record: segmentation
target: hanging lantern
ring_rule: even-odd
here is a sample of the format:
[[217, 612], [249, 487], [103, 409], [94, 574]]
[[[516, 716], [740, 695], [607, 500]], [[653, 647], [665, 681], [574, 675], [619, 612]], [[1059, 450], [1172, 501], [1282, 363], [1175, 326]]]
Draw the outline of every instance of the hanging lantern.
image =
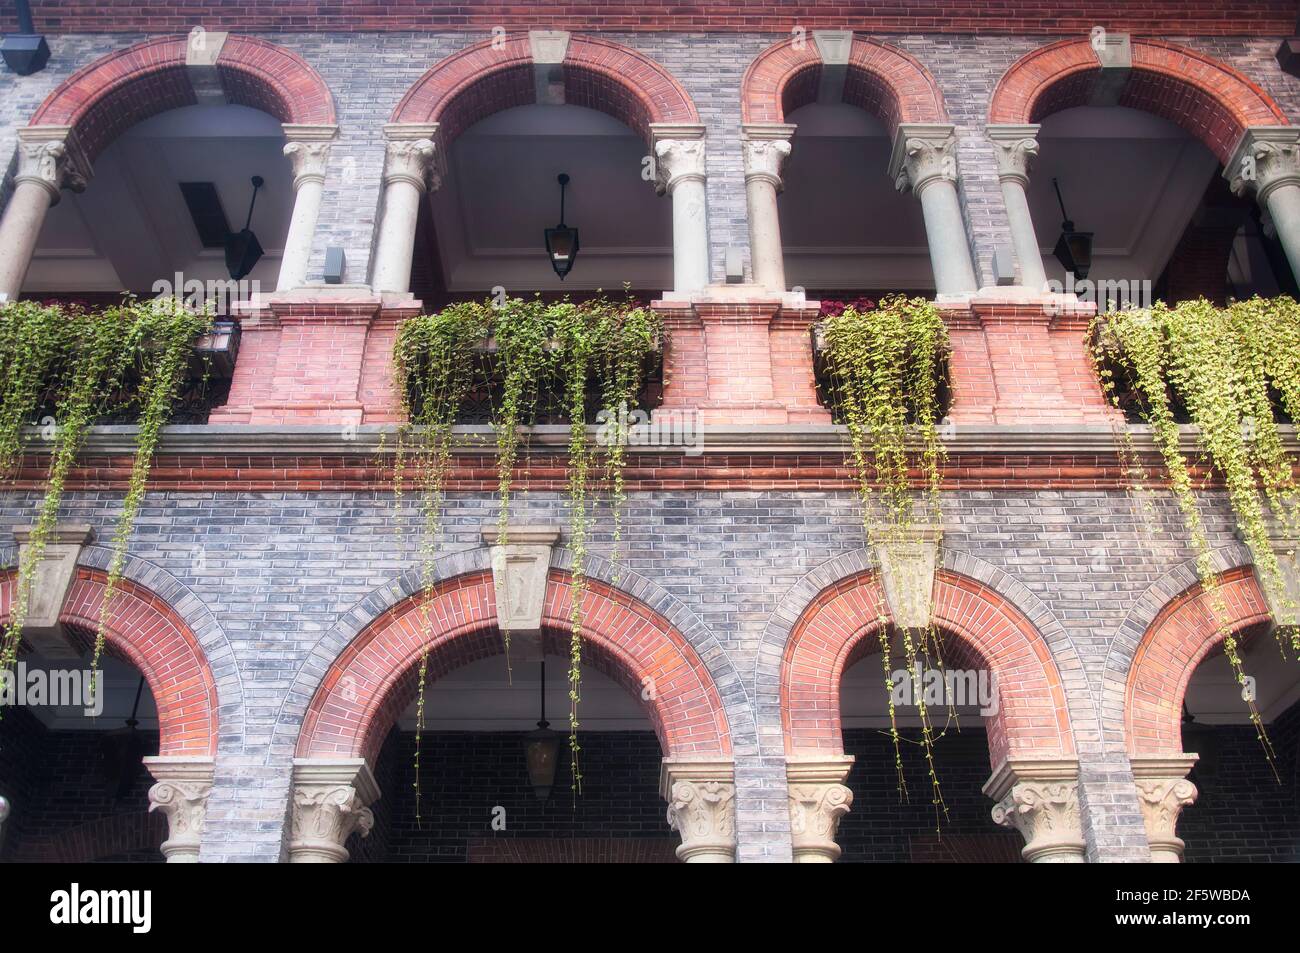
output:
[[558, 226], [545, 229], [545, 241], [548, 257], [557, 276], [563, 280], [572, 268], [580, 247], [578, 229], [565, 225], [565, 191], [570, 180], [568, 175], [561, 173], [557, 178], [560, 188], [560, 218]]
[[228, 272], [231, 278], [237, 281], [248, 275], [263, 255], [263, 249], [257, 237], [251, 229], [251, 218], [258, 190], [264, 185], [264, 179], [258, 175], [251, 178], [253, 189], [245, 227], [239, 232], [228, 235], [225, 241], [225, 259]]
[[560, 733], [550, 730], [545, 715], [545, 664], [544, 659], [541, 663], [540, 716], [537, 729], [525, 734], [525, 746], [526, 762], [529, 780], [538, 799], [547, 800], [554, 785], [558, 761]]
[[1072, 273], [1079, 280], [1085, 280], [1091, 270], [1094, 233], [1076, 231], [1074, 222], [1070, 219], [1065, 209], [1058, 182], [1054, 177], [1053, 182], [1063, 218], [1062, 233], [1054, 250], [1054, 255], [1068, 273]]

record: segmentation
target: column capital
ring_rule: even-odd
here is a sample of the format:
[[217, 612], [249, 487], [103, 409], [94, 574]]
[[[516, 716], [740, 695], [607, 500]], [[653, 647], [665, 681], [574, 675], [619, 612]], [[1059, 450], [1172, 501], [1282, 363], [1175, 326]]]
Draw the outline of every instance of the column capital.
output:
[[91, 166], [71, 126], [29, 126], [18, 129], [19, 148], [16, 182], [32, 182], [45, 188], [49, 194], [51, 205], [58, 203], [62, 189], [77, 192], [83, 191], [92, 175]]
[[375, 822], [369, 805], [379, 797], [379, 789], [369, 767], [363, 759], [296, 759], [293, 764], [293, 786], [291, 796], [291, 836], [289, 851], [291, 863], [345, 862], [349, 856], [345, 845], [349, 836], [356, 831], [367, 837]]
[[338, 125], [282, 124], [286, 140], [283, 152], [290, 160], [294, 175], [294, 190], [298, 190], [307, 182], [324, 183], [331, 143], [338, 136]]
[[706, 178], [706, 153], [703, 126], [690, 124], [655, 124], [650, 127], [656, 174], [655, 185], [657, 194], [672, 193], [682, 181], [704, 182]]
[[1038, 133], [1041, 127], [1037, 124], [995, 124], [986, 127], [986, 135], [995, 147], [1000, 182], [1015, 181], [1027, 188], [1032, 165], [1039, 152]]
[[1223, 173], [1235, 195], [1242, 196], [1253, 191], [1258, 202], [1264, 203], [1273, 192], [1284, 186], [1300, 186], [1300, 127], [1284, 126], [1258, 126], [1247, 128], [1226, 165]]
[[793, 148], [790, 141], [797, 127], [793, 124], [773, 123], [752, 123], [742, 125], [742, 149], [745, 181], [758, 180], [769, 181], [779, 193], [783, 188], [782, 169]]
[[956, 154], [957, 144], [954, 125], [934, 123], [902, 123], [898, 126], [888, 171], [899, 192], [911, 191], [919, 196], [924, 189], [939, 181], [955, 182], [957, 178]]
[[169, 836], [160, 848], [169, 863], [197, 863], [205, 819], [207, 802], [213, 786], [214, 759], [204, 757], [156, 757], [143, 758], [144, 764], [156, 781], [149, 791], [150, 812], [158, 809], [168, 818]]
[[667, 818], [670, 829], [679, 831], [682, 842], [675, 853], [683, 862], [734, 863], [736, 847], [734, 764], [730, 761], [693, 761], [663, 759], [660, 780], [661, 794], [668, 803]]
[[985, 794], [997, 802], [992, 811], [993, 820], [999, 825], [1019, 830], [1027, 843], [1021, 854], [1028, 862], [1083, 863], [1085, 850], [1078, 797], [1078, 760], [1040, 760], [1013, 758], [1005, 761], [998, 767], [983, 788]]
[[830, 863], [840, 856], [841, 850], [835, 839], [840, 819], [849, 812], [853, 799], [852, 791], [844, 784], [854, 760], [851, 755], [809, 759], [787, 759], [788, 797], [794, 859], [796, 863]]
[[385, 186], [397, 182], [407, 182], [422, 192], [439, 190], [443, 175], [443, 159], [438, 144], [439, 123], [405, 124], [390, 123], [385, 125], [383, 131], [386, 144], [384, 178]]
[[1186, 777], [1198, 758], [1196, 754], [1181, 754], [1169, 757], [1134, 757], [1130, 759], [1153, 862], [1158, 863], [1178, 863], [1182, 860], [1185, 844], [1175, 833], [1178, 820], [1184, 807], [1194, 803], [1198, 795], [1197, 787]]

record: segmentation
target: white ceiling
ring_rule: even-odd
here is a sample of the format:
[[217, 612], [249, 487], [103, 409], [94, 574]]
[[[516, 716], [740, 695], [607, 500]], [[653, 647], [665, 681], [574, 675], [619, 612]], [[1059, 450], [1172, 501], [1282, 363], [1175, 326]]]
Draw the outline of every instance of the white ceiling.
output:
[[97, 160], [89, 187], [80, 195], [66, 192], [48, 215], [23, 290], [89, 292], [148, 291], [158, 279], [172, 280], [178, 270], [187, 279], [228, 279], [222, 249], [203, 249], [177, 184], [182, 181], [210, 181], [215, 183], [232, 230], [243, 228], [252, 191], [251, 176], [261, 175], [266, 183], [258, 195], [251, 225], [266, 253], [247, 281], [259, 281], [264, 290], [274, 289], [293, 204], [292, 170], [282, 151], [284, 140], [280, 124], [266, 113], [240, 106], [193, 106], [164, 113], [137, 124], [112, 143]]
[[[671, 198], [656, 196], [653, 183], [642, 178], [647, 147], [631, 130], [602, 112], [574, 106], [528, 105], [498, 112], [474, 125], [451, 144], [448, 177], [431, 199], [444, 276], [451, 292], [485, 291], [499, 285], [511, 291], [620, 288], [625, 281], [637, 288], [657, 290], [672, 288]], [[572, 272], [562, 283], [555, 275], [545, 254], [543, 231], [559, 222], [559, 173], [569, 173], [565, 223], [579, 229], [581, 247]]]

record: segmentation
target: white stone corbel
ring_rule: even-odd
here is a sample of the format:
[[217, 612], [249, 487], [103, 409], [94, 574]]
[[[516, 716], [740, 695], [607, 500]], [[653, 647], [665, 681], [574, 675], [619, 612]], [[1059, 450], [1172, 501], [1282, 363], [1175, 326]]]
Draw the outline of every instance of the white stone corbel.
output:
[[[94, 534], [90, 526], [82, 524], [61, 524], [49, 533], [33, 576], [23, 637], [34, 650], [48, 659], [79, 659], [81, 654], [76, 642], [58, 619], [76, 575], [76, 566], [84, 546], [91, 542]], [[23, 565], [30, 550], [31, 527], [14, 530], [14, 536], [19, 546], [19, 564]]]
[[547, 582], [552, 552], [561, 535], [556, 528], [511, 524], [506, 527], [505, 544], [499, 544], [499, 527], [494, 523], [482, 529], [483, 541], [489, 545], [499, 630], [510, 637], [513, 658], [522, 661], [540, 661], [542, 657], [541, 632]]
[[188, 36], [186, 42], [186, 71], [198, 105], [227, 105], [228, 99], [216, 65], [229, 36], [228, 32], [206, 30], [197, 26]]
[[1131, 762], [1139, 803], [1141, 807], [1153, 863], [1178, 863], [1182, 861], [1185, 844], [1176, 834], [1176, 826], [1183, 808], [1195, 802], [1198, 794], [1196, 786], [1186, 777], [1198, 758], [1195, 753], [1168, 757], [1132, 757]]
[[736, 845], [734, 764], [729, 761], [696, 761], [663, 759], [660, 780], [661, 794], [668, 803], [667, 816], [669, 827], [681, 834], [682, 842], [676, 851], [677, 858], [688, 863], [731, 863], [735, 861]]
[[1132, 48], [1130, 34], [1111, 31], [1099, 27], [1094, 29], [1090, 37], [1090, 44], [1098, 61], [1100, 72], [1096, 78], [1090, 96], [1089, 105], [1096, 107], [1117, 106], [1130, 79], [1132, 64]]
[[842, 102], [847, 75], [847, 67], [852, 47], [853, 35], [852, 30], [813, 30], [813, 42], [822, 62], [820, 74], [817, 101], [824, 104], [833, 104]]
[[906, 528], [878, 527], [871, 531], [870, 538], [880, 573], [885, 600], [894, 624], [900, 628], [923, 629], [928, 627], [931, 619], [933, 588], [938, 565], [942, 531], [940, 526], [929, 524], [920, 524]]
[[537, 103], [545, 105], [565, 105], [565, 88], [563, 66], [570, 40], [570, 32], [554, 30], [533, 30], [528, 33], [531, 55], [534, 65], [534, 83]]
[[[1274, 517], [1267, 517], [1264, 526], [1271, 551], [1277, 563], [1279, 579], [1266, 579], [1263, 573], [1259, 573], [1261, 586], [1274, 628], [1300, 625], [1300, 541], [1286, 529], [1281, 521]], [[1235, 535], [1245, 543], [1246, 535], [1239, 528]]]
[[841, 849], [836, 842], [836, 835], [841, 818], [849, 812], [853, 799], [852, 791], [844, 784], [854, 761], [853, 757], [843, 755], [814, 759], [788, 759], [787, 764], [787, 779], [793, 854], [794, 863], [832, 863], [841, 855]]
[[289, 849], [289, 863], [342, 863], [349, 858], [346, 841], [355, 832], [367, 837], [374, 824], [373, 814], [369, 807], [381, 794], [371, 771], [364, 759], [295, 759], [293, 763], [293, 787], [291, 795], [291, 835]]
[[212, 790], [214, 774], [214, 759], [205, 757], [176, 757], [155, 756], [143, 758], [143, 762], [156, 782], [148, 792], [150, 811], [159, 810], [168, 818], [169, 836], [160, 848], [169, 863], [193, 863], [198, 861], [208, 799]]
[[1021, 854], [1026, 861], [1036, 863], [1084, 863], [1086, 846], [1083, 837], [1078, 795], [1078, 760], [1040, 760], [1013, 758], [1003, 761], [983, 787], [983, 792], [997, 803], [992, 810], [992, 818], [998, 825], [1019, 830], [1026, 842]]

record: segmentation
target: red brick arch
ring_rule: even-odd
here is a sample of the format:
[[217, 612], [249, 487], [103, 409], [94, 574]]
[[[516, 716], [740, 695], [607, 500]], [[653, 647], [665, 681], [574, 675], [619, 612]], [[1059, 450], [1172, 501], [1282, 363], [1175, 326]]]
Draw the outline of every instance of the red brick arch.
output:
[[[161, 756], [215, 756], [218, 736], [218, 699], [214, 678], [204, 653], [191, 629], [165, 601], [141, 585], [125, 580], [118, 583], [107, 620], [105, 637], [110, 649], [133, 665], [146, 678], [158, 712]], [[61, 623], [92, 633], [98, 628], [107, 579], [103, 572], [80, 567], [60, 613]], [[16, 587], [15, 573], [11, 570], [0, 585], [0, 625], [8, 619]]]
[[[1217, 598], [1196, 584], [1169, 602], [1154, 619], [1141, 640], [1130, 668], [1125, 691], [1125, 731], [1130, 755], [1164, 755], [1182, 752], [1181, 722], [1184, 695], [1196, 667], [1224, 640], [1224, 631], [1214, 607]], [[1241, 566], [1222, 575], [1218, 594], [1227, 610], [1225, 622], [1229, 631], [1237, 634], [1271, 619], [1265, 597], [1251, 569]]]
[[[1260, 87], [1233, 68], [1190, 49], [1159, 40], [1134, 38], [1132, 42], [1132, 72], [1118, 104], [1157, 115], [1175, 122], [1207, 145], [1222, 162], [1227, 162], [1246, 127], [1290, 124], [1280, 107]], [[1001, 79], [992, 98], [988, 121], [993, 124], [1037, 123], [1054, 112], [1088, 104], [1101, 67], [1088, 39], [1060, 41], [1033, 51], [1014, 63]]]
[[[997, 675], [999, 698], [998, 714], [986, 718], [991, 760], [995, 767], [1008, 756], [1062, 758], [1075, 752], [1064, 688], [1050, 649], [1030, 620], [1003, 597], [971, 578], [942, 570], [935, 576], [933, 618], [938, 627], [959, 640], [954, 646], [950, 637], [945, 644], [945, 661], [949, 666], [988, 667]], [[794, 627], [782, 662], [781, 701], [787, 756], [842, 754], [840, 685], [843, 672], [876, 646], [875, 635], [888, 614], [877, 575], [866, 571], [827, 587], [807, 606]]]
[[[400, 101], [390, 120], [395, 123], [439, 123], [441, 139], [448, 144], [472, 124], [499, 110], [535, 102], [534, 67], [527, 35], [509, 37], [495, 45], [493, 40], [482, 41], [443, 59], [422, 76]], [[678, 81], [661, 66], [639, 52], [611, 41], [573, 34], [570, 39], [563, 67], [566, 103], [603, 111], [627, 125], [648, 141], [650, 123], [699, 123], [699, 116], [690, 97]]]
[[[197, 103], [186, 65], [187, 36], [154, 38], [107, 55], [78, 70], [55, 89], [36, 111], [30, 125], [72, 125], [83, 149], [91, 161], [125, 129], [155, 114]], [[335, 114], [331, 93], [319, 74], [295, 53], [261, 39], [231, 34], [226, 39], [215, 66], [229, 102], [262, 110], [287, 124], [334, 124]]]
[[[428, 682], [474, 660], [502, 653], [503, 646], [496, 624], [495, 596], [490, 573], [477, 572], [451, 579], [434, 589], [426, 628], [419, 595], [402, 601], [369, 624], [334, 661], [309, 705], [297, 745], [298, 757], [327, 758], [364, 757], [372, 761], [390, 728], [415, 697], [417, 664], [423, 651], [429, 651]], [[591, 580], [585, 596], [584, 658], [642, 699], [647, 684], [654, 688], [645, 706], [667, 757], [729, 757], [729, 730], [719, 694], [702, 660], [684, 636], [654, 611], [626, 594]], [[548, 582], [544, 612], [547, 653], [567, 654], [570, 591], [567, 575], [552, 570]]]
[[[932, 76], [918, 60], [893, 46], [855, 36], [851, 48], [843, 97], [843, 101], [868, 111], [882, 121], [893, 135], [900, 122], [920, 122], [941, 123], [948, 121], [941, 93]], [[823, 62], [811, 37], [798, 43], [792, 38], [765, 49], [749, 66], [742, 81], [742, 120], [747, 123], [787, 121], [785, 117], [799, 107], [816, 100]]]

